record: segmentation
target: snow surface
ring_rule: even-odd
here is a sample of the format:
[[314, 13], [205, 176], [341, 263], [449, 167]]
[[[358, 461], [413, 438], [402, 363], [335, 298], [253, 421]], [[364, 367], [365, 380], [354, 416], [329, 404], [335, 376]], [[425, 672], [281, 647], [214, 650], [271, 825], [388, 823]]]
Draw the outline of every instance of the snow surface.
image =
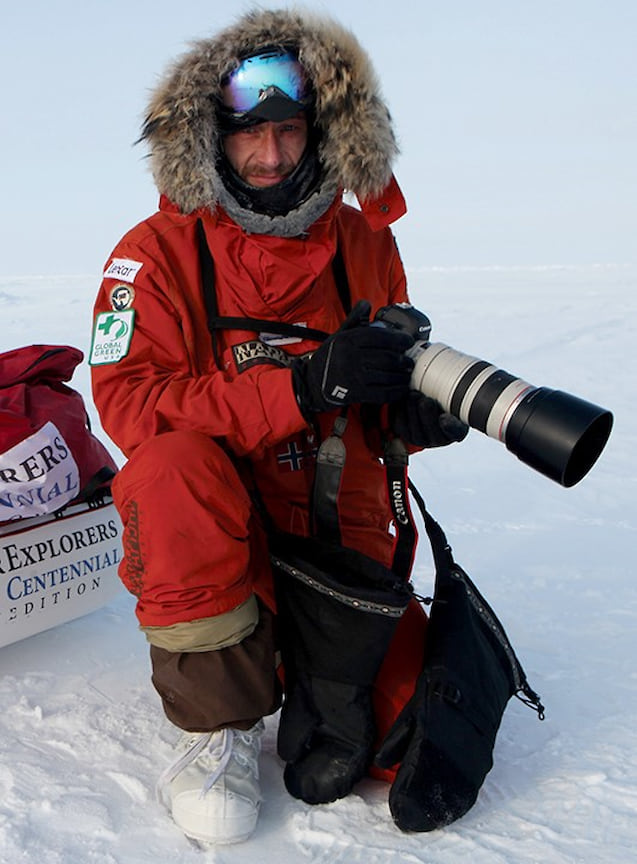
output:
[[[548, 709], [544, 724], [515, 699], [505, 714], [496, 747], [495, 764], [472, 811], [455, 825], [428, 835], [404, 835], [392, 825], [387, 806], [387, 786], [367, 779], [345, 801], [312, 808], [286, 795], [275, 750], [276, 719], [269, 718], [262, 763], [264, 802], [256, 835], [240, 847], [203, 851], [188, 843], [154, 799], [154, 781], [169, 760], [175, 735], [150, 684], [146, 642], [137, 630], [132, 601], [125, 592], [97, 612], [0, 650], [0, 863], [139, 864], [210, 862], [300, 864], [391, 864], [401, 862], [496, 864], [628, 862], [637, 847], [637, 747], [636, 596], [632, 564], [635, 548], [636, 365], [637, 271], [628, 265], [590, 267], [413, 269], [409, 272], [413, 302], [432, 316], [435, 339], [486, 359], [535, 384], [566, 390], [614, 410], [616, 427], [599, 462], [579, 485], [565, 490], [520, 463], [502, 445], [473, 431], [465, 443], [414, 458], [411, 473], [454, 546], [456, 558], [470, 573], [502, 618], [529, 678]], [[73, 344], [88, 352], [91, 308], [99, 276], [0, 278], [3, 350], [30, 343]], [[424, 592], [431, 589], [431, 559], [424, 541], [418, 554], [415, 581]], [[88, 370], [84, 364], [72, 380], [90, 404]]]

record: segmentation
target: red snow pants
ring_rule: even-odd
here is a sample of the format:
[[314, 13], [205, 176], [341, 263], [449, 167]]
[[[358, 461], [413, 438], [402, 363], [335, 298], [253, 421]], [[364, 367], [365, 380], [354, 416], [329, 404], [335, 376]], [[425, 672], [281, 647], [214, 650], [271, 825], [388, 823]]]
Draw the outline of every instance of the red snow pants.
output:
[[[113, 483], [114, 500], [124, 525], [124, 556], [119, 573], [127, 589], [137, 597], [136, 613], [142, 628], [168, 627], [226, 614], [256, 594], [263, 620], [276, 619], [276, 606], [265, 536], [253, 512], [250, 497], [231, 459], [215, 441], [200, 433], [176, 430], [150, 439], [136, 449]], [[162, 696], [167, 716], [183, 728], [212, 729], [225, 725], [241, 725], [279, 708], [279, 696], [264, 665], [276, 650], [273, 644], [267, 651], [245, 652], [237, 659], [241, 646], [189, 655], [187, 649], [177, 657], [151, 648], [156, 686]], [[378, 735], [381, 740], [412, 693], [423, 662], [426, 615], [416, 600], [412, 600], [401, 620], [377, 680], [374, 697]], [[165, 697], [168, 689], [192, 704], [194, 720], [172, 710]], [[276, 627], [260, 625], [255, 636], [244, 641], [275, 642]], [[257, 679], [263, 678], [260, 697], [252, 713], [246, 708]], [[393, 780], [392, 771], [374, 771], [374, 777]], [[213, 693], [213, 706], [207, 714], [200, 708]]]

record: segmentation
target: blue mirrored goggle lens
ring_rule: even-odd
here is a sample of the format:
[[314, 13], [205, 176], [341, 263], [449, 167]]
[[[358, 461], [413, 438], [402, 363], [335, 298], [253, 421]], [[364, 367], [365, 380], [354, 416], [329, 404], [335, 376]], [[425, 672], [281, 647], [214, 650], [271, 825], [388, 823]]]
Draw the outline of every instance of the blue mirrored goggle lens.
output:
[[239, 67], [231, 73], [222, 88], [223, 101], [226, 106], [237, 113], [249, 112], [255, 108], [271, 93], [281, 93], [295, 101], [301, 102], [306, 94], [306, 80], [302, 66], [294, 56], [288, 53], [266, 53], [243, 60]]

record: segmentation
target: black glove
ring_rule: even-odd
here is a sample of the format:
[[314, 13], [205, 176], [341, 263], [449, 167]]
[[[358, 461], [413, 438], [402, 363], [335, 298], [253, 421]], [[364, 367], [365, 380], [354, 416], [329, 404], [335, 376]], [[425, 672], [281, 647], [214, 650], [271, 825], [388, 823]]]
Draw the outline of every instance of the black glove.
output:
[[434, 672], [433, 677], [425, 673], [421, 675], [414, 694], [401, 713], [384, 741], [374, 763], [384, 769], [400, 762], [389, 796], [389, 806], [395, 823], [403, 831], [431, 831], [449, 824], [464, 815], [475, 803], [482, 782], [491, 765], [492, 738], [485, 747], [481, 734], [462, 718], [454, 702], [460, 701], [459, 690], [446, 682], [437, 680]]
[[374, 762], [382, 769], [400, 763], [389, 793], [389, 807], [395, 822], [402, 831], [430, 831], [449, 824], [464, 815], [473, 805], [492, 765], [496, 737], [508, 700], [516, 694], [543, 718], [544, 709], [537, 694], [531, 689], [502, 624], [469, 576], [454, 560], [444, 532], [425, 510], [425, 526], [432, 546], [436, 570], [434, 593], [425, 639], [424, 663], [413, 695], [386, 736]]
[[305, 417], [346, 405], [364, 403], [383, 404], [395, 401], [407, 395], [413, 362], [404, 352], [415, 343], [409, 334], [396, 330], [368, 324], [371, 307], [369, 301], [359, 301], [338, 331], [328, 338], [310, 358], [296, 361], [293, 367], [293, 383], [300, 408]]
[[445, 412], [437, 401], [415, 390], [411, 390], [407, 396], [390, 406], [389, 418], [392, 431], [407, 444], [422, 448], [430, 448], [442, 446], [461, 441], [467, 436], [469, 428], [463, 421], [451, 414]]

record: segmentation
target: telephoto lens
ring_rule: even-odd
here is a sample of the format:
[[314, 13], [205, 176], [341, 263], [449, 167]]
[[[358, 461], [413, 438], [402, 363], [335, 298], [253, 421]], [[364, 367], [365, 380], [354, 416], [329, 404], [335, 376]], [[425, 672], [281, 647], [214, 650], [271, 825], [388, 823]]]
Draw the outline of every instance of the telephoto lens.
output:
[[613, 417], [610, 411], [566, 392], [535, 386], [481, 359], [464, 354], [444, 344], [428, 342], [431, 324], [427, 316], [407, 304], [395, 304], [379, 310], [376, 319], [386, 325], [406, 330], [418, 341], [408, 352], [415, 364], [411, 381], [411, 387], [438, 401], [444, 410], [454, 415], [473, 428], [501, 442], [524, 463], [563, 486], [572, 487], [588, 473], [603, 451], [612, 429]]

